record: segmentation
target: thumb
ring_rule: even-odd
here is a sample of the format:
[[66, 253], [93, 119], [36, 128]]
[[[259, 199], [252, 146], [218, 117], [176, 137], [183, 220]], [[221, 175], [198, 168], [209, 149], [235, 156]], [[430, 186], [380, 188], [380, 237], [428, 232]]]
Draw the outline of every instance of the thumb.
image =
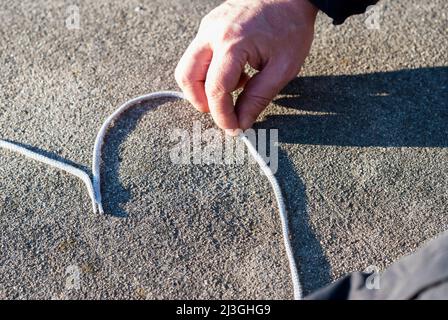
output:
[[243, 91], [239, 96], [236, 102], [235, 107], [240, 129], [245, 130], [251, 127], [259, 115], [275, 97], [279, 92], [293, 77], [289, 77], [282, 72], [274, 64], [268, 64], [263, 70], [253, 76], [246, 84]]

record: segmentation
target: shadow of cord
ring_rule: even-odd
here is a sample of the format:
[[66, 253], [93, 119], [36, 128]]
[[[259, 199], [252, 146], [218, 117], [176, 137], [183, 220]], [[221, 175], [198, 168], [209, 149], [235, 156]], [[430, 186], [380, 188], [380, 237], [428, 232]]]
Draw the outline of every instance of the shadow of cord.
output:
[[[299, 114], [270, 115], [263, 121], [256, 123], [254, 129], [278, 129], [279, 143], [343, 146], [356, 147], [448, 147], [448, 67], [432, 67], [426, 68], [356, 75], [326, 76], [317, 76], [296, 78], [286, 86], [274, 103], [280, 106], [297, 110]], [[306, 199], [306, 188], [285, 151], [279, 148], [279, 168], [277, 175], [282, 189], [294, 190], [294, 198], [285, 193], [286, 203], [290, 218], [290, 225], [293, 236], [293, 245], [304, 287], [304, 293], [307, 294], [331, 282], [330, 266], [318, 240], [309, 223]], [[119, 206], [130, 200], [130, 192], [122, 186], [118, 173], [121, 159], [116, 149], [136, 126], [140, 117], [147, 111], [156, 107], [148, 107], [143, 104], [127, 112], [126, 121], [121, 121], [109, 130], [103, 151], [104, 157], [104, 202], [107, 212], [113, 212], [114, 216], [128, 216]]]
[[[426, 68], [356, 75], [300, 77], [293, 80], [284, 88], [274, 103], [282, 107], [296, 110], [300, 114], [268, 115], [265, 120], [257, 123], [253, 129], [278, 129], [279, 143], [360, 147], [448, 147], [448, 67], [432, 67]], [[293, 190], [284, 193], [288, 211], [295, 255], [304, 289], [305, 295], [332, 282], [331, 268], [318, 239], [309, 222], [307, 208], [306, 187], [285, 151], [280, 147], [277, 177], [283, 190]]]

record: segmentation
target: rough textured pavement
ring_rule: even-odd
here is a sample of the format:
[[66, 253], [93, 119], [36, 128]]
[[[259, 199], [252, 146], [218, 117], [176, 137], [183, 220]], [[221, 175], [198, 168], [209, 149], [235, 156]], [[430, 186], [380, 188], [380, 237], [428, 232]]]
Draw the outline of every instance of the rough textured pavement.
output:
[[[214, 127], [208, 115], [197, 114], [186, 102], [159, 101], [134, 109], [109, 132], [104, 154], [106, 216], [93, 215], [83, 183], [66, 174], [0, 149], [0, 298], [149, 298], [260, 298], [279, 299], [293, 297], [275, 202], [269, 185], [255, 165], [173, 165], [168, 154], [173, 145], [169, 135], [175, 127], [191, 131], [193, 121], [200, 121], [203, 129]], [[448, 228], [448, 109], [447, 2], [442, 0], [408, 1], [384, 1], [379, 30], [367, 30], [363, 16], [351, 18], [345, 25], [334, 27], [326, 16], [319, 16], [314, 46], [301, 76], [290, 84], [259, 119], [258, 128], [278, 128], [280, 144], [278, 174], [291, 216], [295, 250], [306, 293], [321, 287], [348, 272], [374, 266], [382, 269]], [[172, 75], [178, 59], [194, 35], [201, 17], [220, 1], [52, 1], [10, 1], [0, 1], [0, 137], [26, 145], [55, 158], [64, 158], [89, 171], [95, 135], [105, 117], [124, 101], [150, 91], [177, 88]], [[80, 30], [65, 28], [66, 10], [72, 3], [80, 7]], [[79, 270], [79, 283], [73, 280]]]

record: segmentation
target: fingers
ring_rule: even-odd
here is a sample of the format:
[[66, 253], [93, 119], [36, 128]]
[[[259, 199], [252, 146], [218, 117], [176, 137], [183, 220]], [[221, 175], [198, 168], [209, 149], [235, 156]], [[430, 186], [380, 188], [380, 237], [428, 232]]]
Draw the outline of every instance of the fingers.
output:
[[239, 129], [237, 117], [235, 113], [233, 99], [231, 94], [234, 90], [244, 87], [250, 77], [244, 72], [244, 68], [246, 61], [244, 54], [234, 49], [216, 49], [214, 53], [211, 48], [206, 42], [203, 43], [196, 37], [187, 49], [176, 67], [175, 76], [177, 82], [185, 96], [196, 109], [202, 112], [210, 112], [216, 124], [223, 129]]
[[[216, 124], [223, 129], [240, 129], [245, 130], [251, 127], [259, 115], [287, 82], [293, 78], [285, 75], [278, 63], [268, 63], [264, 69], [251, 78], [243, 71], [247, 60], [245, 54], [234, 49], [218, 49], [213, 52], [210, 46], [195, 39], [190, 45], [182, 57], [176, 69], [175, 77], [186, 97], [193, 105], [197, 109], [202, 112], [210, 112]], [[232, 92], [241, 87], [245, 88], [238, 98], [235, 107], [233, 101]]]
[[235, 111], [233, 100], [231, 93], [244, 83], [247, 80], [243, 74], [244, 67], [247, 59], [244, 53], [234, 49], [219, 49], [214, 52], [205, 81], [205, 90], [211, 115], [218, 126], [223, 129], [230, 129], [234, 130], [239, 128], [238, 120]]
[[175, 72], [175, 77], [178, 84], [185, 96], [195, 108], [201, 112], [209, 112], [209, 109], [207, 99], [205, 92], [205, 81], [210, 62], [212, 58], [212, 51], [208, 44], [199, 40], [198, 38], [195, 38], [184, 53], [177, 66]]
[[292, 78], [284, 75], [275, 64], [268, 64], [264, 69], [252, 77], [247, 83], [243, 91], [238, 98], [236, 104], [236, 111], [239, 122], [240, 129], [245, 130], [250, 128], [256, 120], [259, 115], [275, 97], [279, 92]]

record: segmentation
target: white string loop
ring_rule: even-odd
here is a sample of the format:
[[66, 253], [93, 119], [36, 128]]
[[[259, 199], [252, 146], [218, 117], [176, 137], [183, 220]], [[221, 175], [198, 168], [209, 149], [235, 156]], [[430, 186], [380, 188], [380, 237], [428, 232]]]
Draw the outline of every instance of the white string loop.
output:
[[[88, 193], [91, 199], [94, 213], [99, 212], [104, 213], [101, 194], [101, 153], [105, 136], [110, 125], [131, 107], [136, 105], [143, 101], [161, 98], [173, 98], [184, 99], [184, 95], [180, 92], [172, 91], [158, 91], [132, 99], [123, 104], [104, 121], [96, 137], [93, 154], [92, 163], [93, 185], [88, 174], [81, 170], [70, 165], [50, 158], [10, 142], [0, 139], [0, 148], [2, 148], [17, 152], [27, 157], [41, 162], [64, 171], [77, 177], [83, 181], [87, 187]], [[302, 299], [302, 289], [291, 243], [290, 238], [288, 216], [279, 184], [275, 176], [267, 164], [262, 157], [244, 134], [240, 133], [238, 137], [243, 141], [251, 155], [256, 161], [272, 186], [278, 207], [280, 217], [283, 236], [283, 240], [289, 265], [293, 286], [294, 298], [298, 300]]]

